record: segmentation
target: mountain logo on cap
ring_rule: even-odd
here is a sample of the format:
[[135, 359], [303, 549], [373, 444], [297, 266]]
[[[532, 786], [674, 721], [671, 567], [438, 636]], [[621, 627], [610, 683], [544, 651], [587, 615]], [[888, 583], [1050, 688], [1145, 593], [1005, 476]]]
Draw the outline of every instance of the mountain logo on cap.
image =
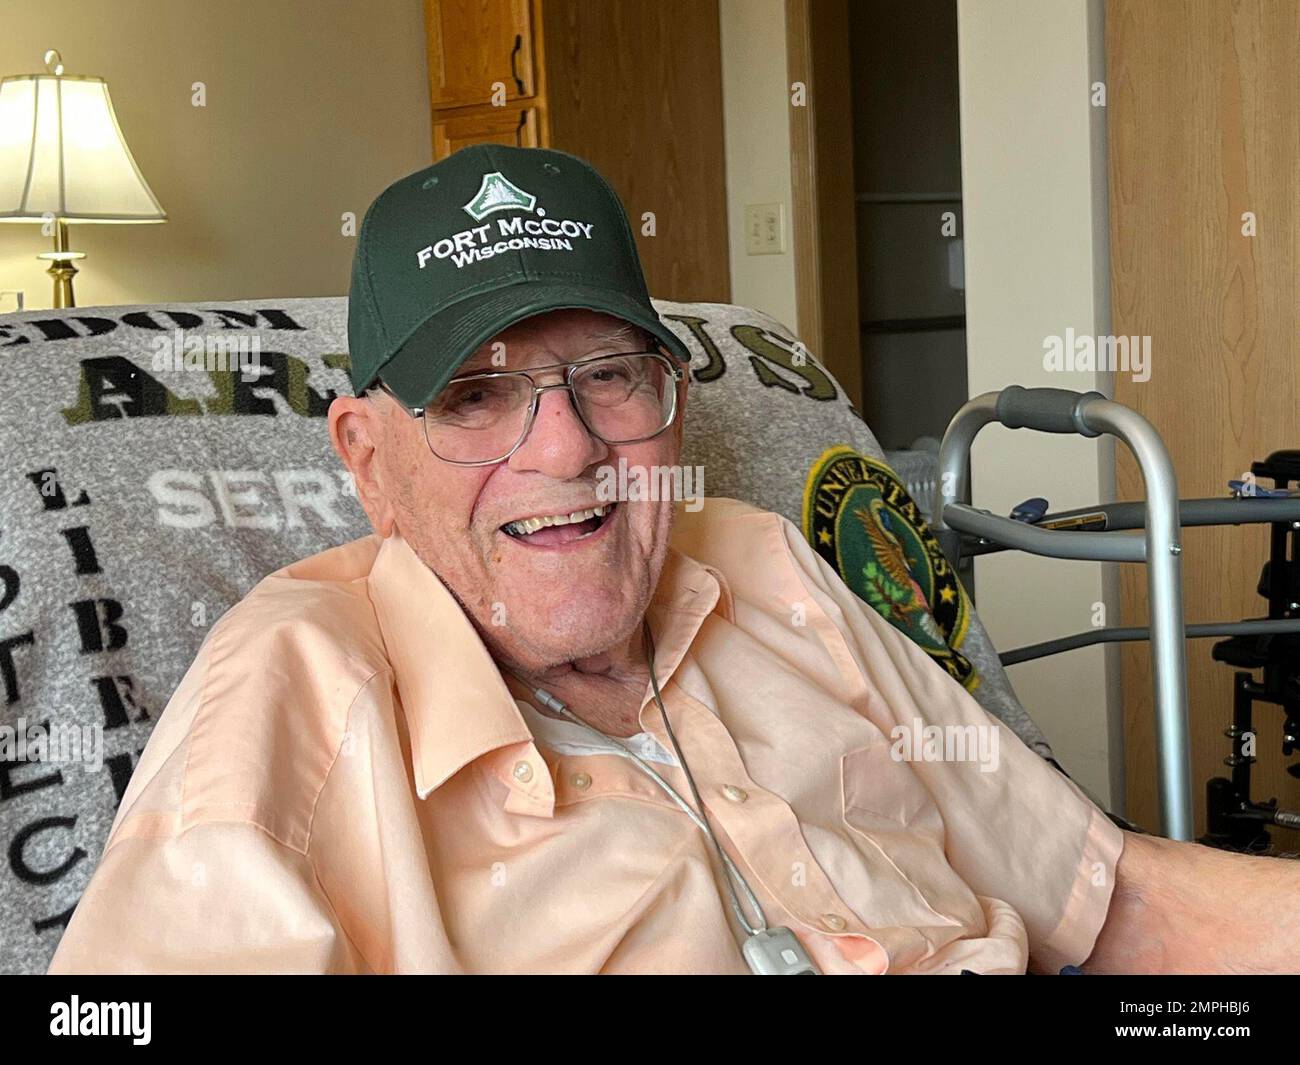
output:
[[510, 209], [533, 211], [536, 201], [536, 197], [519, 188], [498, 171], [484, 174], [478, 193], [462, 208], [477, 222], [481, 222], [486, 216], [495, 211]]

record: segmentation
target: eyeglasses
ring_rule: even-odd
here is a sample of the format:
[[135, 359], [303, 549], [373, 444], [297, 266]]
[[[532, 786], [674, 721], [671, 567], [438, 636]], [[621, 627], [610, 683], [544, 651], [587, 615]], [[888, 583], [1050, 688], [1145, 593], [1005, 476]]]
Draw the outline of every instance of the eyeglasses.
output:
[[[381, 381], [377, 384], [414, 418], [422, 419], [427, 443], [434, 455], [445, 462], [465, 466], [481, 466], [505, 461], [520, 447], [531, 429], [543, 392], [556, 389], [569, 391], [573, 407], [587, 431], [607, 444], [625, 444], [646, 441], [662, 433], [676, 419], [678, 386], [685, 372], [659, 351], [610, 354], [578, 362], [535, 367], [530, 370], [476, 373], [452, 379], [427, 407], [409, 408]], [[563, 371], [563, 383], [539, 385], [533, 376], [544, 371]]]

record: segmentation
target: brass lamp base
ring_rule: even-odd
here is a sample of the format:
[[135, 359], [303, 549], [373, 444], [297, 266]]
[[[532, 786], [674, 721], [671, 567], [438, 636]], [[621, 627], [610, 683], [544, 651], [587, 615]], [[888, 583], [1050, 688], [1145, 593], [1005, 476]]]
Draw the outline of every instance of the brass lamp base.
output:
[[73, 286], [73, 277], [79, 272], [73, 262], [85, 258], [85, 253], [68, 250], [67, 223], [61, 219], [57, 221], [54, 237], [55, 247], [53, 251], [38, 254], [37, 258], [51, 262], [47, 272], [53, 280], [53, 307], [57, 309], [76, 307]]

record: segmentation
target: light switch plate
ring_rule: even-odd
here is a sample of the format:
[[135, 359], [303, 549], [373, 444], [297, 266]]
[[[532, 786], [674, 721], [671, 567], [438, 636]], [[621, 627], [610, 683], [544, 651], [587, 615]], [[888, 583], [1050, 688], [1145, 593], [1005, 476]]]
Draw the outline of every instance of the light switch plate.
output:
[[745, 205], [746, 255], [780, 254], [785, 252], [785, 233], [783, 204], [779, 203]]
[[962, 238], [951, 238], [948, 245], [948, 284], [953, 290], [964, 291], [965, 287], [964, 258], [964, 247]]

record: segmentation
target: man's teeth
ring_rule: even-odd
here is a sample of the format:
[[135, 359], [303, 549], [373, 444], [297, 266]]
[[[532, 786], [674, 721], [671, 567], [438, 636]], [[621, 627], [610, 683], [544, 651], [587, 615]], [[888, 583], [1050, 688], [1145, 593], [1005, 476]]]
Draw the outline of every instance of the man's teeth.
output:
[[547, 526], [557, 526], [577, 523], [604, 516], [611, 510], [612, 506], [602, 506], [563, 514], [529, 518], [508, 523], [503, 527], [507, 533], [518, 536], [531, 534]]

